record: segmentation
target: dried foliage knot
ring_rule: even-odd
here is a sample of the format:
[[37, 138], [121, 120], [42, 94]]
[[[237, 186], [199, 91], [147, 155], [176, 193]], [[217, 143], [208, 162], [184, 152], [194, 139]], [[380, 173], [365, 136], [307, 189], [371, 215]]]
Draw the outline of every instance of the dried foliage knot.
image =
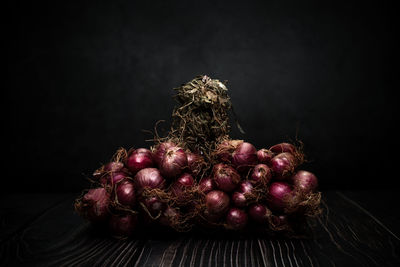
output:
[[201, 153], [207, 160], [211, 160], [210, 152], [214, 150], [217, 144], [222, 138], [226, 138], [229, 134], [230, 129], [229, 120], [229, 113], [232, 108], [232, 104], [228, 94], [228, 90], [224, 83], [216, 79], [212, 79], [205, 75], [195, 77], [195, 78], [189, 82], [179, 87], [174, 89], [176, 93], [175, 98], [180, 104], [174, 108], [172, 115], [172, 124], [170, 134], [170, 138], [176, 142], [185, 144], [186, 148], [194, 152]]

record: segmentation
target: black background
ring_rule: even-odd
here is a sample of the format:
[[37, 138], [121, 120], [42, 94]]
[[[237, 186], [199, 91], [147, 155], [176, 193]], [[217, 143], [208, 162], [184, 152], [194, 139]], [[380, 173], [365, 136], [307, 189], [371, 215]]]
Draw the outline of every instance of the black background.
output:
[[394, 114], [397, 102], [393, 94], [394, 84], [394, 7], [382, 2], [364, 3], [334, 1], [325, 3], [296, 1], [275, 3], [267, 1], [254, 2], [188, 1], [150, 1], [146, 4], [132, 1], [110, 1], [104, 4], [97, 1], [31, 2], [12, 1], [7, 7], [6, 42], [7, 71], [3, 97], [4, 121], [3, 135], [5, 160], [1, 190], [8, 192], [74, 192], [82, 190], [87, 184], [85, 177], [110, 158], [118, 147], [139, 147], [152, 145], [144, 140], [151, 137], [141, 129], [152, 130], [157, 120], [168, 119], [174, 105], [172, 89], [200, 74], [227, 81], [232, 101], [246, 135], [241, 135], [234, 129], [232, 136], [252, 142], [259, 148], [297, 137], [304, 142], [309, 161], [305, 168], [314, 171], [320, 179], [321, 189], [361, 189], [386, 187], [396, 180], [391, 171], [396, 168], [396, 159], [389, 154], [398, 147]]

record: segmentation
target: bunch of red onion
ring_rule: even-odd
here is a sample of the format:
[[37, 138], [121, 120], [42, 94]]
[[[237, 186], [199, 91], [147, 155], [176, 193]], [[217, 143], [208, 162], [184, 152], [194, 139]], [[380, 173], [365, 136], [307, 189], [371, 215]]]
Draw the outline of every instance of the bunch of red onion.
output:
[[214, 161], [206, 162], [202, 156], [169, 141], [158, 144], [150, 150], [145, 148], [118, 151], [118, 156], [94, 172], [92, 177], [93, 187], [75, 201], [75, 208], [79, 214], [95, 224], [106, 225], [113, 236], [124, 237], [134, 235], [138, 228], [151, 226], [158, 227], [170, 227], [178, 231], [189, 230], [194, 224], [214, 226], [236, 231], [250, 229], [266, 229], [273, 232], [293, 230], [299, 218], [316, 215], [319, 210], [320, 193], [317, 193], [318, 181], [315, 175], [310, 172], [298, 169], [304, 158], [300, 149], [288, 142], [257, 150], [253, 144], [240, 140], [225, 140], [218, 145], [215, 151], [209, 151]]

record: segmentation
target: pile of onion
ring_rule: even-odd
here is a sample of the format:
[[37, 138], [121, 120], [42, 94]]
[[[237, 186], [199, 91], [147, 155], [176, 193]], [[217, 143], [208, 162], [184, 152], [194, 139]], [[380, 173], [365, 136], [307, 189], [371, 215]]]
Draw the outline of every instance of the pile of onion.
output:
[[128, 152], [123, 149], [119, 149], [116, 157], [93, 173], [93, 187], [75, 201], [75, 209], [81, 216], [98, 225], [106, 226], [111, 235], [119, 237], [133, 236], [139, 227], [147, 227], [160, 225], [179, 231], [186, 231], [196, 224], [217, 227], [231, 231], [242, 231], [254, 229], [262, 229], [271, 232], [289, 232], [296, 228], [296, 224], [306, 217], [318, 215], [320, 196], [317, 177], [311, 172], [298, 169], [304, 158], [299, 148], [289, 143], [280, 143], [268, 148], [257, 148], [250, 143], [242, 140], [224, 140], [217, 145], [215, 151], [211, 152], [213, 162], [206, 162], [202, 156], [170, 141], [162, 142], [150, 150], [146, 148], [133, 149]]

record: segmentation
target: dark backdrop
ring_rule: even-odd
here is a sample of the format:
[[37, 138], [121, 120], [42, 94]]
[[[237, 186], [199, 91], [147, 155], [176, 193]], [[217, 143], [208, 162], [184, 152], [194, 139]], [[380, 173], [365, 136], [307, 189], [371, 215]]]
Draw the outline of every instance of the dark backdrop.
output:
[[205, 74], [228, 82], [231, 98], [246, 135], [240, 135], [236, 129], [232, 136], [246, 139], [260, 148], [297, 137], [303, 141], [310, 162], [305, 167], [318, 175], [322, 189], [352, 189], [384, 187], [396, 180], [391, 171], [396, 168], [395, 159], [389, 155], [398, 145], [398, 137], [394, 134], [396, 101], [392, 95], [394, 68], [391, 58], [394, 50], [393, 6], [379, 2], [358, 4], [354, 2], [309, 3], [259, 2], [183, 1], [179, 4], [171, 1], [139, 1], [110, 1], [106, 4], [95, 1], [58, 1], [35, 3], [15, 1], [8, 4], [6, 31], [7, 82], [4, 88], [4, 154], [6, 159], [1, 190], [37, 192], [62, 191], [79, 191], [88, 185], [84, 177], [108, 160], [118, 147], [149, 146], [144, 140], [151, 137], [141, 129], [152, 129], [157, 120], [168, 119], [174, 105], [172, 89], [199, 74]]

